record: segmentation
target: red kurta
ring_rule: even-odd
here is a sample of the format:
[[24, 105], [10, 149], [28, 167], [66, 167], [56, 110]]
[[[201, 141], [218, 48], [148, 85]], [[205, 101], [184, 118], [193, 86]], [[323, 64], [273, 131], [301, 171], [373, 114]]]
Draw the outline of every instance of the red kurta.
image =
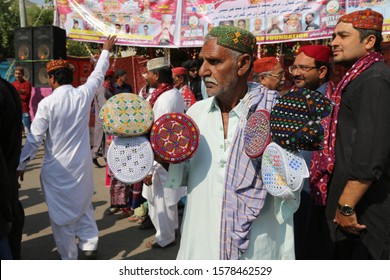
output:
[[12, 84], [16, 89], [20, 95], [20, 96], [22, 103], [22, 109], [23, 113], [29, 113], [30, 109], [29, 102], [30, 104], [31, 94], [31, 84], [30, 82], [23, 79], [22, 82], [17, 81], [17, 80], [12, 83]]

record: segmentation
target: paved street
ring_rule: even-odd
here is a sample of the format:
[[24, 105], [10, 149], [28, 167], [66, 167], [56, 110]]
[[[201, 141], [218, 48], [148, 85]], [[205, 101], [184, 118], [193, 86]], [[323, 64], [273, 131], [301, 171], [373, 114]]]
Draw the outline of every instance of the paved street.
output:
[[[104, 215], [104, 211], [109, 207], [109, 189], [105, 187], [105, 168], [94, 168], [95, 194], [93, 198], [93, 204], [95, 208], [95, 215], [100, 235], [98, 254], [97, 259], [104, 260], [109, 260], [113, 259], [122, 260], [166, 260], [175, 259], [177, 254], [179, 243], [177, 239], [175, 246], [163, 249], [146, 249], [145, 242], [154, 239], [155, 229], [139, 230], [137, 225], [129, 222], [127, 219], [117, 220], [115, 216], [108, 216]], [[60, 259], [56, 249], [51, 229], [46, 205], [44, 201], [43, 193], [40, 187], [39, 177], [43, 153], [43, 146], [37, 155], [36, 159], [30, 162], [27, 167], [23, 182], [21, 182], [20, 199], [24, 207], [26, 215], [22, 245], [22, 259], [27, 260], [56, 260]], [[103, 159], [99, 157], [99, 162], [103, 165]]]

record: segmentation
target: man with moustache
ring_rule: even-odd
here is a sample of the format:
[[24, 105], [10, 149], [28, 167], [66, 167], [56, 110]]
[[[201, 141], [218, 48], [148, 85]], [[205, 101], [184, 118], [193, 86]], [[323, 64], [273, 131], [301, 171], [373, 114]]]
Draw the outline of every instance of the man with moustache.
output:
[[[327, 139], [322, 144], [325, 149], [317, 151], [301, 151], [307, 165], [310, 169], [310, 177], [304, 181], [300, 204], [298, 211], [294, 214], [295, 250], [297, 259], [330, 259], [330, 254], [328, 248], [329, 236], [325, 216], [325, 209], [327, 190], [327, 184], [330, 178], [330, 171], [333, 167], [334, 161], [324, 161], [320, 159], [329, 152], [329, 147]], [[295, 87], [300, 88], [307, 88], [311, 90], [319, 92], [331, 100], [334, 87], [333, 83], [329, 80], [330, 72], [330, 61], [331, 51], [329, 47], [321, 45], [307, 45], [299, 48], [298, 53], [293, 63], [288, 69], [293, 78]], [[331, 116], [322, 121], [325, 131], [327, 131], [331, 120]]]
[[[294, 254], [292, 214], [297, 208], [295, 201], [285, 201], [267, 194], [260, 177], [261, 165], [257, 159], [252, 160], [243, 151], [244, 128], [251, 113], [260, 109], [270, 111], [276, 100], [277, 92], [247, 81], [251, 71], [253, 62], [253, 55], [256, 50], [256, 38], [248, 31], [231, 26], [219, 26], [213, 28], [205, 38], [200, 54], [203, 63], [200, 69], [200, 74], [205, 82], [209, 98], [196, 103], [186, 112], [198, 125], [201, 135], [197, 153], [188, 161], [180, 164], [170, 165], [167, 187], [187, 186], [187, 199], [182, 228], [182, 233], [178, 259], [294, 259]], [[279, 214], [283, 211], [283, 219]]]
[[377, 12], [367, 9], [342, 16], [338, 21], [333, 33], [333, 40], [331, 44], [335, 63], [343, 65], [348, 71], [336, 88], [334, 95], [337, 103], [334, 119], [331, 128], [331, 144], [335, 143], [335, 165], [329, 188], [326, 210], [326, 215], [331, 231], [332, 240], [334, 244], [334, 259], [390, 259], [390, 121], [390, 70], [384, 62], [384, 58], [380, 53], [381, 48], [383, 16]]

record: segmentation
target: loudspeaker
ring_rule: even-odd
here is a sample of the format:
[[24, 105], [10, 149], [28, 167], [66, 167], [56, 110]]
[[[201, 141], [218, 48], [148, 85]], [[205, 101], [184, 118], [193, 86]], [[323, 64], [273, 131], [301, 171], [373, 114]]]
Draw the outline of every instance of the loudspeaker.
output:
[[33, 40], [32, 41], [33, 34], [33, 30], [31, 27], [21, 28], [19, 27], [14, 30], [14, 42], [15, 60], [18, 61], [25, 61], [32, 60], [33, 58], [33, 44], [32, 46]]
[[35, 62], [33, 63], [33, 67], [34, 87], [50, 87], [48, 81], [48, 76], [46, 70], [46, 66], [47, 62], [45, 61], [41, 61], [43, 62]]
[[16, 61], [15, 63], [15, 67], [20, 66], [24, 68], [24, 79], [28, 81], [29, 81], [32, 85], [34, 80], [34, 76], [33, 63], [31, 62], [20, 62]]
[[54, 26], [43, 26], [39, 27], [33, 27], [33, 60], [42, 60], [61, 59], [66, 59], [66, 32], [64, 29]]

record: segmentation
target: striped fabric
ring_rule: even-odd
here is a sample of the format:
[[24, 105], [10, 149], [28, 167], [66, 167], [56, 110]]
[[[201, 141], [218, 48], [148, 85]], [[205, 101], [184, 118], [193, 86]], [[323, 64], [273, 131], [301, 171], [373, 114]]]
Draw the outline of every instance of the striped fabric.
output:
[[225, 189], [222, 210], [221, 235], [220, 242], [220, 259], [239, 259], [241, 255], [245, 253], [249, 245], [249, 239], [252, 222], [258, 217], [263, 206], [267, 192], [263, 186], [261, 178], [261, 158], [253, 160], [247, 156], [244, 150], [244, 130], [247, 120], [251, 114], [257, 110], [262, 109], [270, 111], [275, 103], [278, 93], [253, 83], [249, 85], [249, 94], [240, 102], [246, 102], [245, 108], [233, 139], [232, 146], [228, 159], [225, 178]]

